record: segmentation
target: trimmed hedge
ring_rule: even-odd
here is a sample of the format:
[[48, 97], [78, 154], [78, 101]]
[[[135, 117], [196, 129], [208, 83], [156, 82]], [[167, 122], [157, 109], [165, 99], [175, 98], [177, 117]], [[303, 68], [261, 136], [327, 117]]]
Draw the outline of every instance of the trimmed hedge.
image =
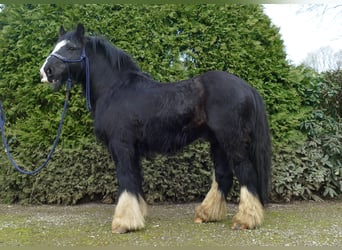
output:
[[[174, 81], [190, 77], [211, 69], [226, 70], [245, 79], [259, 90], [267, 105], [273, 141], [273, 189], [272, 196], [274, 200], [309, 199], [325, 196], [337, 197], [341, 193], [339, 181], [333, 182], [326, 169], [322, 170], [311, 155], [331, 155], [331, 151], [316, 152], [319, 148], [312, 148], [312, 140], [307, 129], [299, 126], [311, 118], [319, 104], [309, 101], [309, 95], [319, 76], [312, 76], [303, 69], [290, 67], [285, 59], [284, 47], [277, 28], [272, 25], [269, 19], [258, 5], [98, 5], [36, 5], [26, 4], [22, 5], [7, 5], [0, 14], [0, 98], [3, 102], [6, 114], [6, 129], [13, 154], [18, 161], [29, 168], [39, 165], [45, 157], [55, 135], [64, 98], [64, 92], [56, 93], [39, 82], [39, 69], [57, 39], [57, 32], [61, 24], [70, 30], [79, 22], [84, 23], [90, 35], [100, 35], [108, 38], [111, 42], [131, 55], [143, 69], [159, 81]], [[6, 158], [4, 152], [0, 152], [0, 202], [75, 204], [79, 202], [99, 200], [106, 202], [115, 202], [117, 186], [114, 165], [105, 149], [97, 143], [92, 130], [92, 120], [87, 112], [80, 88], [76, 86], [72, 91], [72, 97], [61, 140], [53, 159], [45, 170], [36, 176], [25, 176], [15, 172]], [[148, 202], [180, 202], [197, 201], [204, 197], [210, 186], [212, 164], [209, 158], [208, 144], [197, 142], [175, 156], [160, 156], [143, 160], [144, 188]], [[331, 166], [331, 170], [340, 167], [329, 158], [324, 166]], [[231, 198], [236, 199], [238, 188], [235, 184]], [[325, 140], [326, 134], [322, 133], [321, 137]], [[328, 186], [332, 191], [326, 192]]]

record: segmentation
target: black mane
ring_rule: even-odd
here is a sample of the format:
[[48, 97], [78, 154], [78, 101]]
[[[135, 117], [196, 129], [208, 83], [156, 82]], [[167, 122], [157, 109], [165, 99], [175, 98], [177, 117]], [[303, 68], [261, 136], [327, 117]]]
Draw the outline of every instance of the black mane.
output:
[[87, 42], [92, 48], [95, 54], [99, 52], [103, 54], [113, 68], [113, 70], [120, 71], [124, 69], [127, 70], [127, 69], [131, 71], [141, 72], [140, 68], [139, 67], [133, 59], [127, 54], [123, 51], [113, 46], [110, 42], [103, 38], [99, 37], [88, 37]]

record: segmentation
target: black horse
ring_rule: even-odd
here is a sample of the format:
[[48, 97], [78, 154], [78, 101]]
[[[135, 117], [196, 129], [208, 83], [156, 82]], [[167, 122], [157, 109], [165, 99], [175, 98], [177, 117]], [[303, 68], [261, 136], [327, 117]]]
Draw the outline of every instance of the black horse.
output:
[[237, 214], [233, 218], [233, 229], [251, 229], [261, 225], [263, 218], [263, 206], [267, 201], [271, 168], [271, 154], [270, 137], [265, 108], [261, 97], [256, 90], [241, 79], [231, 74], [220, 71], [210, 71], [193, 78], [173, 83], [161, 83], [154, 80], [140, 69], [128, 54], [115, 47], [103, 38], [85, 36], [84, 26], [79, 23], [75, 31], [67, 32], [61, 27], [58, 41], [53, 52], [46, 60], [40, 71], [43, 82], [50, 82], [57, 88], [70, 77], [76, 82], [81, 83], [92, 109], [96, 137], [106, 145], [116, 165], [119, 188], [118, 201], [112, 223], [112, 232], [122, 233], [143, 228], [147, 209], [143, 196], [140, 158], [149, 153], [174, 153], [199, 138], [209, 140], [211, 147], [211, 155], [214, 165], [214, 170], [212, 186], [201, 205], [196, 208], [195, 219], [197, 223], [223, 220], [226, 215], [226, 198], [231, 188], [234, 174], [241, 185], [240, 203]]

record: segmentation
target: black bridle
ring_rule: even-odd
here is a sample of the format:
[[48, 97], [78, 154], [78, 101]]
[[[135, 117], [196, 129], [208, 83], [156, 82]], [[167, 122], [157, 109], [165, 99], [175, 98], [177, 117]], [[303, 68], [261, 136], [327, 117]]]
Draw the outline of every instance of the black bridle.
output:
[[86, 67], [86, 83], [85, 87], [86, 93], [86, 104], [88, 111], [91, 111], [92, 107], [91, 108], [90, 91], [90, 73], [89, 60], [87, 56], [85, 51], [85, 47], [83, 47], [81, 54], [79, 59], [67, 59], [67, 58], [56, 53], [52, 53], [48, 56], [51, 57], [51, 56], [55, 57], [60, 60], [64, 63], [67, 64], [68, 74], [68, 80], [66, 81], [71, 81], [71, 75], [68, 63], [82, 63], [84, 59]]
[[58, 143], [61, 134], [64, 121], [70, 97], [70, 93], [72, 86], [72, 82], [70, 70], [68, 63], [81, 63], [85, 60], [86, 70], [86, 105], [89, 112], [92, 109], [90, 101], [90, 77], [89, 60], [85, 52], [85, 48], [83, 48], [81, 55], [79, 59], [68, 59], [56, 53], [53, 53], [49, 55], [57, 58], [67, 65], [68, 73], [68, 77], [66, 83], [66, 95], [63, 109], [56, 136], [51, 149], [45, 161], [36, 169], [32, 171], [28, 171], [24, 169], [17, 165], [12, 156], [10, 152], [5, 133], [4, 129], [5, 123], [5, 117], [1, 101], [0, 102], [0, 129], [2, 134], [2, 138], [5, 149], [5, 153], [6, 152], [10, 161], [16, 170], [23, 174], [32, 175], [39, 173], [42, 169], [46, 167], [47, 163], [50, 161]]

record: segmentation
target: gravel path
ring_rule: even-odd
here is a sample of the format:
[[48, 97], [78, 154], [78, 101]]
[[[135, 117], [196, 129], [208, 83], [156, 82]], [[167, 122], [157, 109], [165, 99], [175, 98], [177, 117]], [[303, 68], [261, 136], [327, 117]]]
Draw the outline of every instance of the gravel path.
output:
[[145, 229], [140, 231], [122, 235], [112, 235], [111, 230], [111, 221], [114, 210], [114, 205], [96, 204], [89, 204], [73, 206], [38, 206], [0, 205], [0, 246], [115, 246], [260, 246], [342, 246], [342, 201], [337, 202], [303, 202], [291, 204], [270, 204], [266, 211], [265, 223], [259, 228], [254, 230], [235, 231], [230, 229], [232, 218], [237, 209], [236, 205], [228, 204], [228, 217], [224, 221], [215, 223], [197, 224], [193, 223], [194, 209], [198, 204], [164, 205], [158, 205], [150, 206]]

